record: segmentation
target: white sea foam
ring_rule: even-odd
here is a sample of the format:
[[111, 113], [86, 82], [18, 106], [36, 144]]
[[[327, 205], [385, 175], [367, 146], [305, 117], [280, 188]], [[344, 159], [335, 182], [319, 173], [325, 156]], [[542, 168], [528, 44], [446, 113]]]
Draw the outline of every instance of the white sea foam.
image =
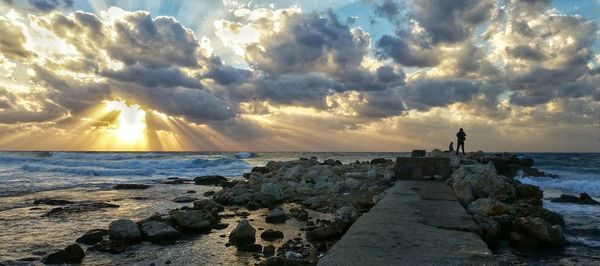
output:
[[569, 193], [587, 193], [593, 196], [600, 196], [600, 178], [594, 180], [592, 179], [575, 179], [557, 178], [537, 177], [533, 178], [529, 177], [523, 177], [519, 179], [524, 183], [539, 186], [543, 188], [548, 188], [557, 189]]

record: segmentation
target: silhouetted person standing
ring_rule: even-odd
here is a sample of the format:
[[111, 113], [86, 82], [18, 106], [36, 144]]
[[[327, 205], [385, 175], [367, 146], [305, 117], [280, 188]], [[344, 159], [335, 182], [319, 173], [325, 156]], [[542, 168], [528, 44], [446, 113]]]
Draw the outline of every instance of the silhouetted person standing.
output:
[[462, 152], [464, 156], [465, 154], [464, 146], [464, 142], [466, 139], [466, 134], [463, 130], [463, 128], [460, 128], [459, 132], [456, 134], [457, 138], [457, 145], [456, 152], [457, 156], [459, 153], [459, 151], [462, 147]]
[[449, 150], [447, 150], [451, 153], [454, 151], [453, 142], [451, 142], [449, 146]]

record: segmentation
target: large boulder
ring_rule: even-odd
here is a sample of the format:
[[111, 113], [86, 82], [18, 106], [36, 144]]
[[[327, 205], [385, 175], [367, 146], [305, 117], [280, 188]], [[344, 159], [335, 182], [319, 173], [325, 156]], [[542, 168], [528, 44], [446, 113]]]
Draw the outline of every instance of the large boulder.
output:
[[110, 223], [108, 232], [110, 239], [115, 240], [122, 240], [126, 242], [136, 242], [140, 241], [142, 237], [141, 232], [138, 225], [134, 222], [128, 219], [120, 219]]
[[538, 187], [532, 185], [519, 183], [515, 186], [516, 192], [516, 196], [518, 200], [518, 201], [523, 202], [527, 204], [538, 206], [542, 206], [543, 191]]
[[92, 246], [89, 250], [108, 253], [113, 254], [118, 254], [122, 253], [126, 251], [128, 246], [126, 242], [121, 240], [104, 240]]
[[508, 205], [490, 198], [481, 198], [477, 200], [472, 202], [468, 206], [468, 212], [473, 215], [490, 216], [496, 216], [505, 214], [509, 212], [510, 208]]
[[199, 210], [191, 210], [187, 211], [179, 210], [175, 210], [170, 213], [171, 218], [175, 224], [184, 230], [188, 231], [204, 233], [210, 231], [211, 228], [219, 222], [219, 218], [214, 216], [212, 213]]
[[102, 229], [95, 229], [87, 232], [76, 240], [77, 243], [80, 243], [88, 245], [93, 245], [103, 240], [104, 236], [108, 235], [108, 230]]
[[307, 238], [312, 241], [324, 241], [338, 238], [342, 236], [347, 228], [347, 226], [337, 223], [332, 224], [322, 225], [315, 228], [307, 233]]
[[285, 223], [286, 219], [287, 219], [286, 214], [281, 208], [277, 207], [275, 209], [274, 207], [270, 214], [266, 217], [266, 222], [269, 223]]
[[217, 213], [223, 211], [224, 207], [221, 205], [212, 200], [208, 199], [204, 199], [200, 200], [194, 201], [193, 206], [194, 204], [194, 209], [201, 210], [213, 213]]
[[43, 261], [44, 264], [80, 264], [85, 256], [85, 253], [81, 247], [77, 244], [73, 244], [64, 249], [51, 254], [46, 257]]
[[275, 200], [281, 200], [285, 197], [284, 196], [281, 186], [279, 184], [271, 183], [266, 183], [261, 186], [261, 188], [260, 192], [266, 195], [272, 196]]
[[228, 179], [222, 176], [218, 175], [209, 175], [207, 176], [201, 176], [194, 178], [194, 183], [197, 185], [221, 185], [227, 182], [229, 180]]
[[256, 229], [252, 227], [247, 219], [242, 219], [238, 224], [234, 230], [230, 233], [229, 238], [229, 242], [236, 245], [243, 245], [255, 242], [256, 236]]
[[[448, 181], [453, 188], [457, 187], [461, 189], [461, 195], [457, 195], [463, 204], [467, 205], [473, 200], [480, 198], [492, 198], [501, 201], [510, 201], [514, 200], [516, 196], [516, 192], [515, 188], [505, 177], [497, 175], [496, 170], [492, 164], [483, 165], [481, 164], [477, 164], [473, 165], [464, 165], [455, 170]], [[468, 188], [470, 188], [473, 198], [469, 198]], [[461, 197], [462, 195], [468, 195], [462, 198]]]
[[149, 221], [141, 224], [141, 232], [145, 239], [151, 242], [160, 243], [172, 242], [179, 238], [180, 234], [171, 226], [165, 223], [158, 221]]
[[284, 238], [284, 236], [283, 232], [270, 229], [268, 229], [261, 233], [261, 239], [272, 242], [273, 241]]
[[521, 217], [516, 220], [516, 223], [519, 229], [523, 231], [526, 235], [531, 237], [538, 241], [541, 246], [554, 247], [560, 247], [565, 246], [567, 242], [563, 233], [561, 226], [557, 225], [552, 225], [545, 221], [544, 219], [535, 217]]

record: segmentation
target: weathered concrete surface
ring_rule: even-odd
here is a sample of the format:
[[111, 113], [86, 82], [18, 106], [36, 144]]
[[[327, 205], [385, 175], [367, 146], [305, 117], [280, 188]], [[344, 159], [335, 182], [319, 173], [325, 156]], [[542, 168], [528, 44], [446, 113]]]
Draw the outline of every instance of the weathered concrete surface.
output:
[[470, 232], [479, 230], [477, 226], [457, 200], [444, 182], [424, 181], [398, 181], [395, 186], [389, 189], [385, 197], [367, 213], [362, 216], [334, 246], [325, 257], [319, 260], [318, 265], [359, 265], [363, 266], [372, 265], [498, 265], [492, 258], [491, 252], [477, 234]]
[[417, 158], [397, 157], [394, 168], [396, 177], [399, 179], [408, 180], [419, 180], [430, 179], [445, 180], [449, 178], [451, 174], [450, 158]]

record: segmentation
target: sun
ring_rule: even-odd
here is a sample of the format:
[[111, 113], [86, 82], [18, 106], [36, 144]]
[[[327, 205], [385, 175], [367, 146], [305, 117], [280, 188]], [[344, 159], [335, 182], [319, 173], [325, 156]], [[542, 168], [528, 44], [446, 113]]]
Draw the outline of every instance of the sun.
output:
[[137, 104], [129, 104], [123, 100], [106, 100], [102, 102], [105, 104], [104, 111], [109, 112], [118, 112], [118, 115], [115, 121], [110, 125], [109, 130], [110, 134], [113, 134], [121, 143], [130, 145], [144, 142], [146, 137], [146, 112]]

